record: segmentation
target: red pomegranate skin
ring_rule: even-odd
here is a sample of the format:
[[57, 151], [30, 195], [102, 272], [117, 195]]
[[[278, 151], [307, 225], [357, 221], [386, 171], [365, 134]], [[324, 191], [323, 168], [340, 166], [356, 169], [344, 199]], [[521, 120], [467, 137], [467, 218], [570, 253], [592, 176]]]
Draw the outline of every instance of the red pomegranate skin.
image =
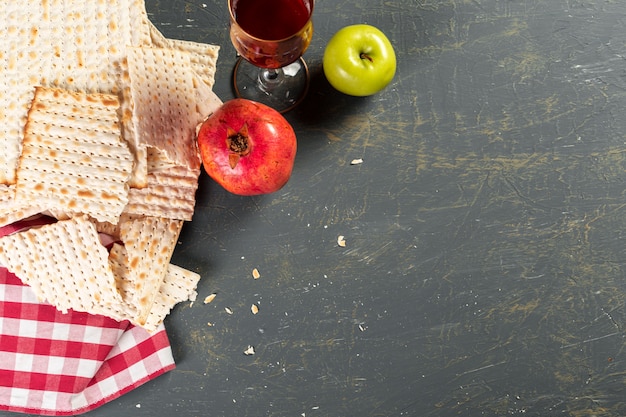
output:
[[239, 195], [248, 196], [272, 193], [281, 189], [288, 181], [292, 173], [297, 147], [296, 135], [288, 121], [277, 111], [263, 104], [248, 100], [237, 98], [226, 102], [203, 122], [198, 132], [197, 141], [204, 168], [208, 175], [229, 192]]

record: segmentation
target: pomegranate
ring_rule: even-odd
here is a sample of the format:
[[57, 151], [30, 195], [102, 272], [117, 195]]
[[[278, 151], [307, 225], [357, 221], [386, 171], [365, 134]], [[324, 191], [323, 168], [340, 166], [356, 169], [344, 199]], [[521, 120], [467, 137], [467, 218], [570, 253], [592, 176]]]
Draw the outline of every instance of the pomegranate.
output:
[[272, 193], [282, 188], [290, 178], [294, 163], [297, 145], [295, 132], [286, 119], [277, 111], [263, 104], [248, 100], [238, 98], [226, 102], [203, 122], [198, 132], [197, 140], [204, 168], [209, 176], [231, 193], [248, 196]]

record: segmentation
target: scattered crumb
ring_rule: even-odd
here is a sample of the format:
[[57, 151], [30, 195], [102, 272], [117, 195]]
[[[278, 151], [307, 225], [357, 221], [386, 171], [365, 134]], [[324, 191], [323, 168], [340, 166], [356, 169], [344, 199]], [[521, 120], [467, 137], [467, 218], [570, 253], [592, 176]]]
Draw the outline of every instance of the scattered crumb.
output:
[[226, 313], [231, 314], [232, 316], [233, 312], [232, 309], [228, 308], [230, 307], [225, 307], [224, 309]]
[[259, 312], [259, 308], [256, 304], [252, 304], [251, 306], [251, 310], [252, 314], [257, 314]]
[[141, 404], [139, 402], [137, 405], [136, 403], [136, 408], [141, 408]]
[[208, 322], [207, 325], [208, 327], [212, 327], [215, 325], [211, 322]]
[[245, 351], [244, 350], [244, 354], [248, 356], [256, 354], [253, 346], [249, 345]]
[[362, 164], [364, 162], [363, 159], [359, 158], [357, 159], [353, 159], [350, 163], [351, 165], [355, 165]]
[[213, 293], [209, 295], [204, 299], [204, 304], [207, 304], [212, 302], [215, 298], [217, 294], [215, 293]]
[[341, 236], [338, 236], [337, 241], [338, 246], [343, 247], [347, 246], [346, 245], [345, 237], [343, 235], [339, 235]]
[[365, 331], [366, 329], [367, 328], [363, 325], [361, 324], [360, 323], [358, 327], [361, 332]]
[[260, 274], [257, 268], [254, 268], [252, 271], [252, 275], [254, 279], [258, 279], [260, 278]]

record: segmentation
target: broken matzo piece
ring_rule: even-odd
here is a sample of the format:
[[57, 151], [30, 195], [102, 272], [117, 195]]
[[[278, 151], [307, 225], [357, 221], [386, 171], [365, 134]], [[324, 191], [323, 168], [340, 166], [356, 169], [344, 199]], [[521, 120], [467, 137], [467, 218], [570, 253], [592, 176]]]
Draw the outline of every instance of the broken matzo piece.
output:
[[[129, 183], [132, 188], [143, 188], [147, 186], [147, 175], [150, 170], [146, 165], [151, 149], [157, 149], [168, 155], [170, 165], [189, 166], [194, 169], [198, 158], [185, 162], [185, 157], [179, 158], [180, 152], [175, 146], [171, 149], [163, 144], [169, 140], [167, 131], [155, 128], [161, 126], [158, 115], [166, 112], [164, 123], [183, 127], [180, 133], [194, 129], [196, 125], [221, 105], [221, 100], [212, 92], [219, 46], [167, 39], [146, 19], [152, 39], [152, 45], [161, 50], [151, 51], [145, 48], [134, 48], [129, 51], [129, 56], [121, 60], [116, 71], [123, 98], [121, 106], [123, 132], [135, 157], [133, 174]], [[181, 67], [184, 73], [182, 89], [196, 93], [186, 98], [187, 118], [178, 117], [176, 121], [171, 120], [171, 112], [179, 111], [180, 101], [172, 92], [180, 87], [172, 88], [172, 80], [168, 79], [169, 73], [176, 74], [171, 68], [172, 64]], [[155, 109], [140, 111], [136, 107], [148, 105]], [[146, 94], [153, 94], [153, 99], [143, 100]], [[192, 140], [190, 144], [192, 151], [196, 143]], [[191, 91], [188, 84], [191, 75]], [[163, 78], [159, 84], [156, 79]], [[179, 118], [183, 123], [178, 123]]]
[[198, 119], [196, 112], [194, 84], [189, 57], [177, 50], [139, 47], [129, 47], [128, 54], [129, 89], [131, 93], [134, 130], [138, 137], [138, 142], [154, 147], [164, 152], [172, 163], [195, 170], [200, 168], [200, 157], [195, 140], [195, 130]]
[[[147, 175], [144, 187], [132, 187], [129, 191], [129, 202], [124, 211], [128, 213], [185, 220], [192, 220], [195, 204], [195, 196], [198, 185], [198, 178], [200, 174], [200, 169], [193, 169], [177, 165], [169, 159], [161, 149], [150, 146], [147, 149]], [[196, 101], [197, 126], [199, 126], [202, 120], [219, 108], [222, 102], [208, 86], [194, 76], [194, 88]]]
[[197, 294], [196, 290], [197, 284], [200, 278], [200, 275], [177, 266], [169, 264], [165, 278], [159, 290], [144, 326], [147, 330], [151, 331], [155, 330], [158, 326], [166, 317], [176, 304], [186, 301], [195, 301]]
[[111, 266], [116, 279], [117, 287], [126, 305], [125, 312], [129, 321], [144, 328], [149, 331], [154, 331], [176, 304], [187, 300], [194, 301], [197, 295], [196, 289], [200, 276], [195, 273], [174, 265], [169, 264], [165, 275], [156, 295], [148, 316], [143, 322], [139, 322], [139, 309], [132, 304], [135, 294], [134, 283], [130, 274], [126, 249], [123, 245], [115, 243], [112, 248], [110, 254]]
[[119, 102], [116, 95], [72, 93], [64, 90], [38, 87], [36, 91], [26, 125], [22, 153], [17, 173], [16, 199], [26, 202], [35, 202], [48, 208], [65, 212], [77, 212], [87, 214], [101, 221], [116, 221], [127, 202], [128, 187], [127, 183], [132, 169], [133, 158], [127, 144], [122, 137], [117, 113]]
[[129, 288], [130, 294], [126, 301], [137, 309], [138, 313], [135, 321], [140, 325], [144, 325], [164, 279], [184, 221], [152, 217], [146, 217], [120, 222], [120, 236], [125, 248], [126, 260], [116, 260], [121, 263], [126, 262], [126, 267], [128, 274], [127, 280], [131, 283]]
[[117, 290], [115, 280], [108, 262], [108, 252], [99, 242], [95, 228], [85, 217], [77, 217], [70, 220], [62, 221], [17, 233], [0, 238], [0, 263], [18, 276], [23, 282], [31, 287], [40, 300], [49, 302], [62, 312], [67, 312], [69, 309], [114, 317], [118, 317], [123, 300]]
[[192, 69], [209, 88], [213, 87], [215, 79], [216, 66], [220, 48], [218, 45], [207, 44], [184, 40], [171, 39], [167, 38], [156, 28], [152, 22], [148, 21], [147, 24], [149, 29], [152, 45], [158, 48], [167, 49], [174, 49], [182, 52], [188, 55], [191, 63]]
[[167, 39], [169, 48], [172, 48], [184, 52], [189, 56], [194, 73], [198, 75], [202, 81], [206, 83], [211, 88], [213, 87], [215, 80], [215, 76], [218, 54], [220, 47], [216, 45], [200, 43], [182, 40]]
[[194, 213], [195, 201], [195, 194], [198, 187], [198, 180], [199, 170], [195, 172], [183, 167], [174, 167], [148, 174], [148, 186], [142, 189], [129, 189], [129, 201], [125, 209], [126, 213], [190, 221]]
[[130, 188], [129, 193], [129, 201], [123, 213], [186, 220], [191, 220], [194, 210], [195, 198], [200, 170], [192, 170], [188, 168], [174, 165], [165, 158], [162, 152], [150, 146], [148, 154], [148, 170], [147, 187], [140, 189]]

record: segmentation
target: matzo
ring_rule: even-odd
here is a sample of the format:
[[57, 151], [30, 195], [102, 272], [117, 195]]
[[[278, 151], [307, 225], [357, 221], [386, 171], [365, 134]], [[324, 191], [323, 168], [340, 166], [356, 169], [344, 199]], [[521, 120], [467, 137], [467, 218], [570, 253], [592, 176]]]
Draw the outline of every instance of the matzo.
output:
[[70, 308], [129, 321], [153, 330], [177, 302], [194, 298], [199, 275], [168, 264], [184, 221], [192, 218], [201, 160], [195, 142], [195, 126], [222, 104], [210, 87], [214, 84], [218, 46], [166, 39], [148, 20], [143, 0], [56, 0], [43, 2], [0, 0], [0, 23], [5, 30], [0, 52], [0, 163], [0, 226], [40, 212], [57, 218], [57, 223], [42, 227], [31, 220], [14, 225], [35, 228], [9, 236], [0, 247], [0, 262], [11, 263], [14, 272], [35, 290], [38, 295], [65, 311]]
[[154, 330], [164, 319], [174, 306], [178, 303], [185, 301], [195, 301], [197, 294], [196, 290], [197, 284], [201, 275], [171, 264], [168, 267], [164, 281], [159, 290], [144, 327], [150, 331]]
[[129, 275], [127, 279], [131, 284], [128, 302], [137, 308], [138, 312], [136, 320], [140, 325], [144, 325], [164, 278], [179, 235], [182, 227], [183, 221], [151, 217], [146, 217], [120, 222], [119, 228], [121, 241], [124, 243], [127, 260], [117, 260], [121, 263], [126, 262]]
[[23, 282], [32, 287], [38, 298], [54, 305], [62, 312], [66, 312], [70, 309], [115, 317], [123, 301], [117, 290], [114, 277], [108, 263], [107, 249], [100, 245], [97, 233], [93, 225], [83, 217], [77, 217], [67, 221], [62, 221], [17, 233], [0, 238], [0, 263], [16, 274]]
[[151, 37], [152, 44], [159, 48], [170, 49], [174, 49], [182, 52], [189, 56], [190, 62], [193, 70], [208, 87], [213, 87], [215, 79], [216, 68], [220, 47], [216, 45], [195, 42], [184, 40], [171, 39], [164, 37], [158, 29], [149, 21], [149, 30]]
[[32, 202], [60, 211], [85, 213], [99, 220], [116, 222], [127, 202], [128, 188], [127, 184], [132, 168], [133, 159], [126, 143], [122, 138], [117, 112], [119, 107], [117, 96], [105, 94], [80, 94], [58, 89], [37, 88], [26, 127], [22, 154], [17, 174], [16, 199]]
[[129, 201], [125, 209], [127, 213], [190, 221], [193, 215], [195, 204], [195, 194], [198, 187], [198, 171], [192, 171], [183, 167], [172, 167], [149, 173], [148, 178], [148, 186], [142, 189], [129, 189]]
[[75, 0], [40, 4], [47, 18], [39, 25], [44, 31], [53, 52], [49, 85], [77, 91], [92, 92], [113, 92], [117, 89], [115, 77], [111, 77], [115, 64], [125, 56], [127, 46], [148, 45], [151, 41], [149, 28], [142, 24], [145, 20], [146, 14], [143, 0], [109, 0], [105, 1], [93, 0], [81, 1]]
[[[198, 178], [200, 174], [200, 168], [193, 169], [183, 166], [178, 166], [166, 156], [164, 152], [150, 145], [147, 149], [147, 175], [144, 187], [132, 187], [129, 192], [129, 202], [124, 212], [137, 214], [185, 220], [191, 220], [195, 205], [195, 195], [198, 185]], [[209, 86], [194, 76], [193, 81], [196, 107], [195, 111], [197, 115], [196, 127], [200, 126], [203, 118], [209, 115], [221, 106], [222, 102]]]
[[[166, 156], [165, 152], [152, 146], [147, 146], [147, 173], [145, 184], [141, 187], [132, 187], [129, 191], [129, 202], [124, 212], [144, 215], [191, 221], [195, 205], [195, 195], [198, 185], [198, 178], [200, 174], [200, 168], [189, 168], [185, 166], [180, 166]], [[222, 103], [209, 86], [194, 75], [193, 80], [194, 87], [197, 119], [195, 119], [196, 127], [200, 125], [203, 118], [214, 112]]]
[[92, 92], [116, 92], [117, 86], [115, 78], [110, 76], [114, 70], [114, 65], [126, 55], [126, 46], [138, 46], [151, 44], [150, 27], [145, 24], [147, 17], [143, 0], [108, 0], [25, 2], [10, 0], [0, 0], [0, 25], [3, 29], [3, 40], [0, 46], [0, 68], [2, 75], [0, 82], [0, 164], [0, 184], [15, 184], [15, 173], [21, 145], [23, 129], [35, 86], [61, 87], [75, 91]]
[[168, 49], [146, 48], [128, 48], [128, 67], [130, 87], [133, 104], [133, 117], [134, 129], [139, 138], [139, 142], [157, 148], [164, 152], [172, 163], [195, 170], [200, 168], [200, 159], [195, 140], [195, 128], [199, 119], [194, 102], [195, 92], [189, 58], [179, 51]]
[[125, 246], [115, 243], [111, 249], [109, 258], [112, 270], [116, 280], [117, 288], [121, 295], [125, 305], [124, 318], [135, 324], [143, 327], [149, 331], [154, 331], [176, 304], [187, 300], [194, 301], [197, 295], [196, 288], [200, 275], [171, 264], [168, 265], [163, 281], [159, 287], [147, 317], [142, 321], [137, 308], [133, 304], [133, 300], [136, 295], [135, 283], [132, 274], [129, 269], [127, 252]]

